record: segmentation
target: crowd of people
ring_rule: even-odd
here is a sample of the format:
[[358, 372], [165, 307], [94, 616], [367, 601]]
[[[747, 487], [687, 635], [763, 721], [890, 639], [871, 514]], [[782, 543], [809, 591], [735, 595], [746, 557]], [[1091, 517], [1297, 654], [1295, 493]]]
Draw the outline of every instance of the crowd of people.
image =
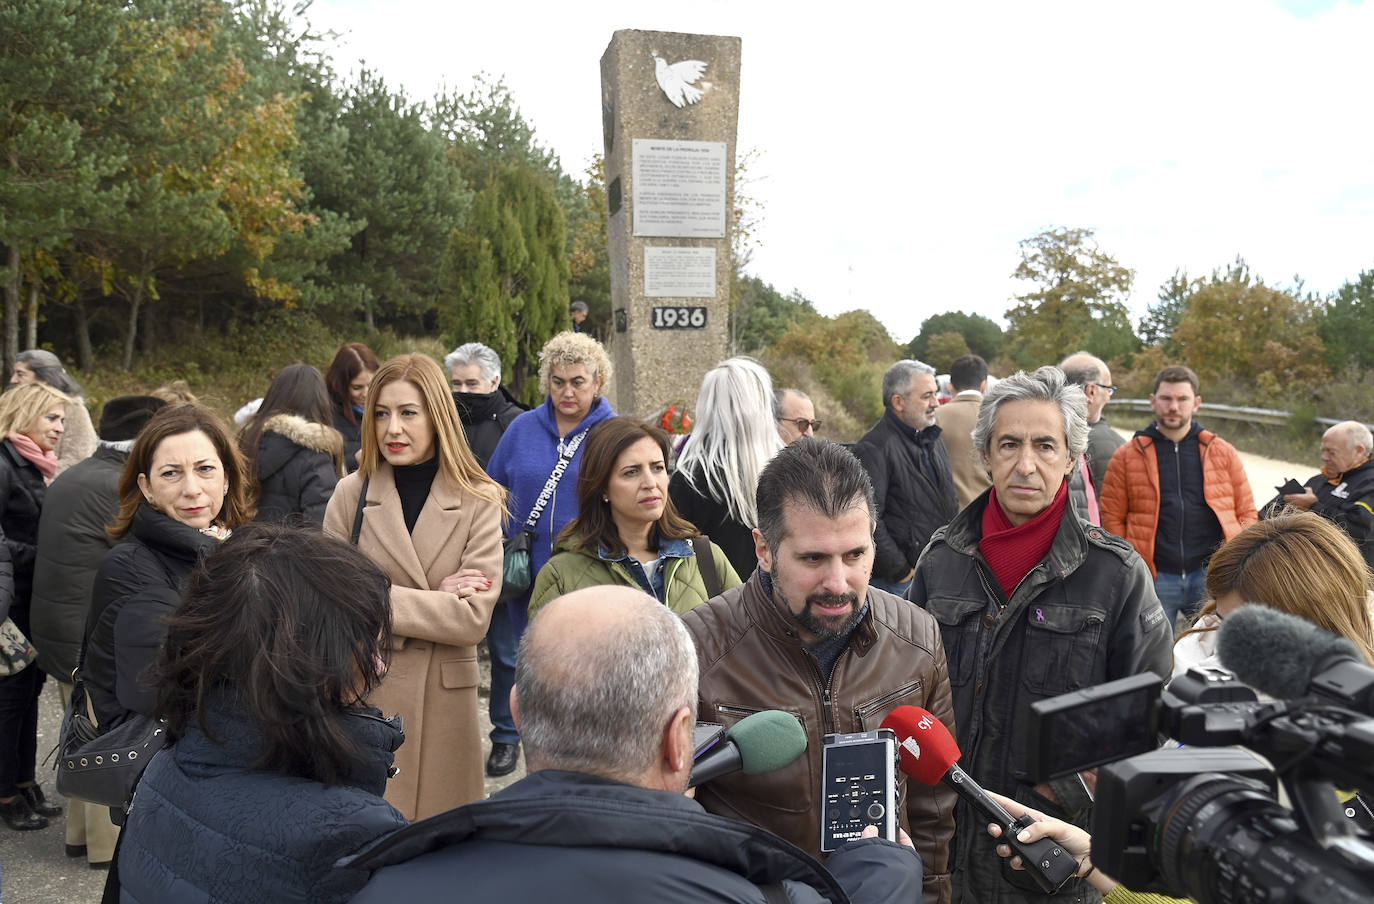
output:
[[[1087, 353], [994, 381], [977, 355], [954, 362], [951, 399], [941, 405], [934, 368], [912, 359], [895, 362], [882, 380], [883, 417], [852, 447], [825, 441], [814, 402], [749, 358], [729, 358], [706, 372], [685, 439], [613, 410], [611, 358], [589, 333], [557, 334], [539, 353], [541, 403], [528, 410], [504, 388], [500, 358], [482, 343], [463, 343], [442, 361], [411, 353], [383, 362], [361, 342], [342, 346], [325, 373], [300, 362], [283, 367], [231, 427], [181, 385], [107, 401], [93, 430], [81, 390], [49, 352], [24, 352], [0, 404], [0, 610], [38, 649], [37, 663], [0, 678], [0, 815], [9, 830], [40, 830], [65, 813], [66, 853], [106, 868], [124, 901], [378, 901], [462, 885], [476, 896], [693, 900], [924, 900], [925, 904], [1130, 900], [1086, 866], [1055, 895], [1039, 891], [949, 787], [899, 779], [898, 837], [855, 840], [825, 858], [820, 849], [824, 736], [875, 730], [896, 707], [920, 706], [951, 730], [970, 776], [1063, 834], [1089, 823], [1095, 772], [1032, 783], [1027, 713], [1034, 702], [1144, 671], [1168, 677], [1214, 660], [1216, 627], [1239, 606], [1263, 603], [1348, 638], [1374, 664], [1374, 470], [1369, 427], [1346, 421], [1324, 435], [1321, 473], [1257, 508], [1236, 449], [1197, 422], [1201, 386], [1187, 367], [1162, 369], [1150, 398], [1155, 421], [1126, 439], [1103, 416], [1115, 390], [1107, 364]], [[69, 702], [76, 671], [102, 731], [136, 719], [165, 719], [167, 741], [123, 808], [47, 796], [35, 770], [38, 693], [50, 674]], [[764, 709], [793, 714], [808, 737], [804, 755], [765, 774], [726, 774], [687, 792], [697, 720], [729, 727]], [[490, 738], [480, 738], [478, 645], [491, 654]], [[527, 777], [485, 801], [484, 779], [515, 772], [523, 754]], [[510, 579], [508, 546], [528, 551], [529, 586]]]

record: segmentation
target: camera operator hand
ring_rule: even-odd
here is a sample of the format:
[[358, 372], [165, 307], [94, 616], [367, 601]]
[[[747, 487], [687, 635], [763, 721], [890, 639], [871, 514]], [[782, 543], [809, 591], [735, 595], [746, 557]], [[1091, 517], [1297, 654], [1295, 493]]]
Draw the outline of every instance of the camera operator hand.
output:
[[[1103, 895], [1110, 893], [1119, 883], [1095, 869], [1090, 860], [1091, 836], [1081, 828], [1046, 815], [1003, 795], [991, 791], [987, 793], [1017, 818], [1028, 813], [1037, 821], [1021, 831], [1019, 837], [1020, 841], [1029, 842], [1050, 836], [1080, 863], [1080, 867], [1075, 875], [1086, 880]], [[999, 844], [996, 848], [998, 855], [1009, 859], [1013, 869], [1023, 869], [1020, 856], [1013, 856], [1009, 845]], [[1001, 837], [1001, 827], [991, 823], [988, 827], [989, 834], [995, 838]]]

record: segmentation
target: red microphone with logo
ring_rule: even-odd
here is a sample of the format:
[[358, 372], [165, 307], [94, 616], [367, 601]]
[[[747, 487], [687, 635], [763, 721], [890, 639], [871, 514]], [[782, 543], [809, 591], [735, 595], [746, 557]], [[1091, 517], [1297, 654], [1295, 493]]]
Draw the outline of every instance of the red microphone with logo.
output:
[[1020, 856], [1026, 871], [1046, 893], [1057, 892], [1077, 871], [1080, 864], [1052, 838], [1045, 838], [1029, 843], [1019, 842], [1015, 836], [1035, 819], [1029, 815], [1016, 819], [1001, 805], [987, 794], [956, 762], [961, 754], [955, 740], [942, 722], [924, 709], [908, 705], [896, 708], [883, 721], [881, 727], [891, 729], [897, 735], [901, 772], [930, 787], [944, 781], [984, 819], [1001, 827], [1003, 840]]

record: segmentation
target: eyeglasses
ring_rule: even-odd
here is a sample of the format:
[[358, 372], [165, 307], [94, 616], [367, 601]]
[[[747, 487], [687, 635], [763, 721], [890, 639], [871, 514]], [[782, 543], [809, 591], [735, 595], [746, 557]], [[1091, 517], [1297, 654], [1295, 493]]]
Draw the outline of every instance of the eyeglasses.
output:
[[1105, 390], [1109, 398], [1114, 397], [1118, 390], [1118, 387], [1114, 385], [1103, 384], [1094, 382], [1093, 385]]
[[823, 421], [797, 417], [799, 418], [778, 418], [779, 422], [783, 422], [791, 424], [801, 433], [805, 433], [808, 427], [813, 431], [819, 431], [822, 425]]

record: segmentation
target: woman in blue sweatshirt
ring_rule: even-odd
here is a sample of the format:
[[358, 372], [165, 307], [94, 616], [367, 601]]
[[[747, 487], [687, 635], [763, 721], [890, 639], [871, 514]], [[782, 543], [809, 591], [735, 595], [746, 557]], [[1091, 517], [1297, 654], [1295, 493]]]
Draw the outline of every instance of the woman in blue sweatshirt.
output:
[[[537, 574], [553, 553], [554, 539], [578, 513], [577, 488], [583, 440], [591, 427], [615, 414], [603, 394], [612, 374], [611, 362], [603, 346], [589, 335], [565, 331], [551, 338], [540, 351], [540, 383], [547, 394], [543, 404], [518, 416], [503, 434], [487, 466], [488, 475], [508, 490], [509, 521], [506, 534], [523, 529], [560, 459], [568, 460], [557, 485], [540, 512], [530, 549], [532, 574]], [[509, 714], [509, 691], [513, 683], [516, 647], [528, 621], [529, 591], [495, 610], [487, 641], [492, 660], [491, 718], [493, 723], [492, 748], [486, 767], [489, 775], [498, 776], [511, 772], [517, 764], [518, 738]], [[509, 619], [509, 632], [498, 621], [504, 617]]]

